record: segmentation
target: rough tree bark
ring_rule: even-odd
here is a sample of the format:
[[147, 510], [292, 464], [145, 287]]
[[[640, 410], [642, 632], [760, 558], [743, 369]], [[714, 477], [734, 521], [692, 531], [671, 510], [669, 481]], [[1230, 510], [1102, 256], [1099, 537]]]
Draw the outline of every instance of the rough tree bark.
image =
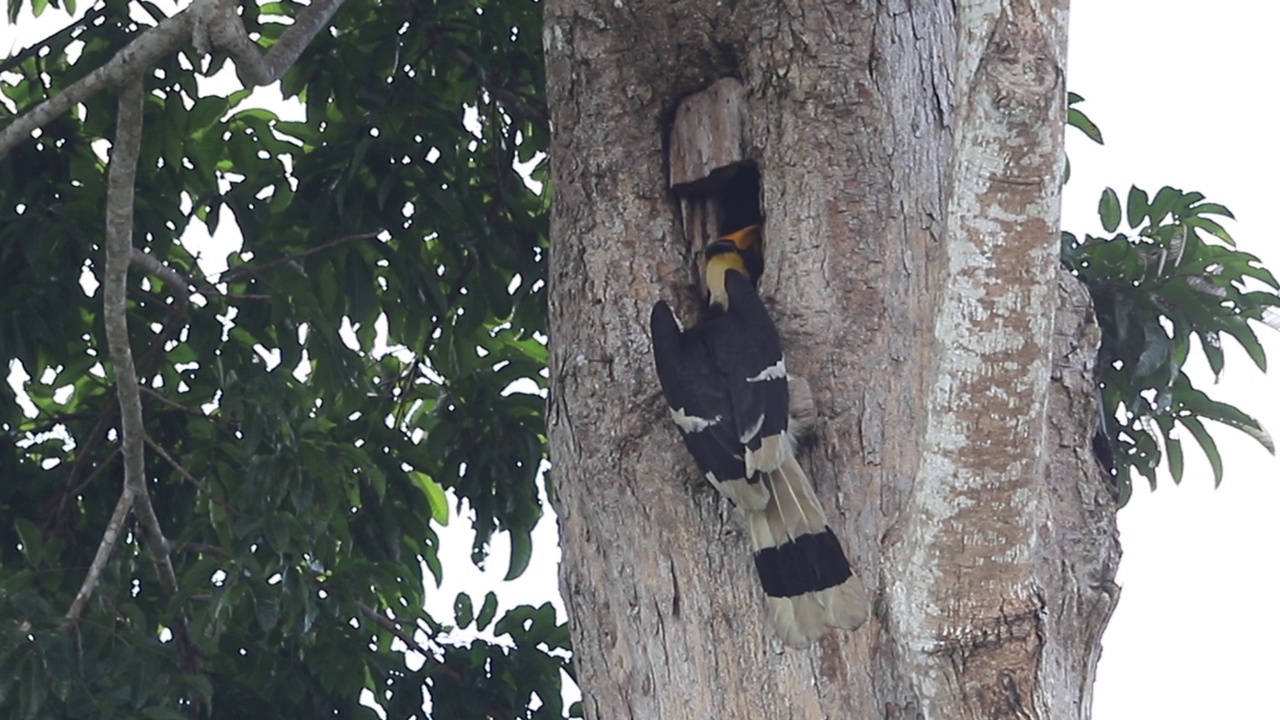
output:
[[[1056, 268], [1064, 90], [1066, 1], [841, 4], [830, 0], [733, 3], [549, 0], [544, 27], [553, 128], [552, 389], [549, 432], [563, 542], [562, 588], [570, 609], [578, 672], [590, 718], [890, 718], [1087, 717], [1100, 636], [1116, 600], [1113, 579], [1118, 557], [1113, 506], [1087, 448], [1095, 419], [1089, 373], [1098, 340], [1086, 299]], [[818, 438], [801, 458], [875, 603], [871, 621], [857, 632], [830, 634], [808, 651], [784, 650], [767, 626], [743, 528], [735, 512], [697, 477], [667, 419], [654, 373], [647, 329], [649, 308], [660, 296], [692, 308], [693, 259], [678, 200], [668, 191], [667, 132], [680, 99], [728, 76], [742, 79], [747, 97], [747, 154], [760, 168], [767, 262], [761, 286], [789, 350], [788, 368], [810, 379], [819, 411]]]

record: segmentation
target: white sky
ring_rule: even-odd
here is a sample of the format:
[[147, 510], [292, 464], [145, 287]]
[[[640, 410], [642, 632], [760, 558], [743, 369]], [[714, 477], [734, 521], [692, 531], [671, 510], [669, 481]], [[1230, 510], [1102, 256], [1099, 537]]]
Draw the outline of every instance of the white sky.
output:
[[[1201, 192], [1233, 209], [1239, 221], [1229, 227], [1241, 245], [1280, 275], [1280, 254], [1266, 208], [1276, 201], [1280, 143], [1274, 130], [1275, 32], [1280, 26], [1280, 5], [1247, 1], [1078, 0], [1072, 4], [1068, 87], [1087, 98], [1083, 108], [1101, 127], [1108, 145], [1098, 148], [1071, 130], [1069, 144], [1073, 175], [1064, 200], [1064, 228], [1078, 232], [1101, 232], [1095, 216], [1098, 193], [1108, 184], [1123, 195], [1131, 183], [1153, 191], [1166, 184]], [[1139, 480], [1132, 501], [1119, 515], [1125, 557], [1120, 568], [1121, 601], [1107, 631], [1094, 701], [1095, 720], [1276, 717], [1270, 684], [1280, 673], [1280, 629], [1265, 608], [1280, 592], [1280, 524], [1272, 520], [1280, 506], [1280, 463], [1246, 437], [1227, 428], [1211, 427], [1226, 463], [1224, 485], [1215, 492], [1207, 465], [1190, 442], [1186, 475], [1178, 488], [1166, 476], [1154, 495]], [[441, 617], [448, 617], [457, 591], [471, 591], [478, 609], [487, 588], [501, 586], [501, 607], [556, 598], [556, 529], [548, 518], [535, 530], [536, 557], [528, 572], [515, 583], [501, 584], [506, 565], [506, 541], [497, 539], [489, 573], [473, 569], [468, 560], [470, 538], [457, 521], [447, 531], [446, 582], [429, 605]], [[1280, 437], [1280, 369], [1267, 378], [1255, 370], [1241, 351], [1229, 347], [1226, 375], [1216, 387], [1202, 362], [1193, 378], [1203, 389], [1259, 418], [1274, 436]], [[0, 25], [0, 48], [22, 47], [64, 23], [51, 11], [41, 27]], [[1258, 329], [1274, 366], [1280, 366], [1280, 333]]]

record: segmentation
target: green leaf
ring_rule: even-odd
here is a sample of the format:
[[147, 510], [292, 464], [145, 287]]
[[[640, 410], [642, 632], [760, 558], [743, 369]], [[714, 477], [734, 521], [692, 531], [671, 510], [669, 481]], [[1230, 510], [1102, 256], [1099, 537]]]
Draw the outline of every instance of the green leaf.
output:
[[511, 556], [509, 568], [504, 580], [509, 581], [516, 579], [527, 569], [532, 553], [532, 539], [528, 532], [520, 532], [514, 529], [510, 532], [511, 544]]
[[492, 621], [496, 613], [497, 607], [497, 599], [494, 592], [490, 591], [486, 593], [485, 600], [479, 613], [476, 620], [476, 625], [478, 630], [484, 630]]
[[1149, 223], [1154, 227], [1160, 225], [1173, 209], [1175, 205], [1182, 196], [1182, 192], [1173, 188], [1166, 186], [1160, 189], [1150, 204], [1148, 212]]
[[279, 605], [280, 599], [276, 591], [270, 586], [263, 584], [254, 589], [253, 595], [254, 609], [259, 628], [265, 632], [273, 631], [279, 618], [280, 607]]
[[1175, 483], [1180, 483], [1183, 476], [1184, 464], [1184, 458], [1180, 440], [1174, 438], [1166, 437], [1166, 450], [1170, 473]]
[[[1253, 264], [1260, 261], [1255, 260], [1239, 263], [1232, 266], [1243, 276], [1252, 277], [1264, 283], [1274, 290], [1280, 290], [1280, 285], [1272, 274], [1264, 268]], [[1256, 307], [1280, 305], [1280, 299], [1273, 292], [1261, 293], [1254, 297]], [[1253, 295], [1253, 293], [1246, 293], [1246, 295]]]
[[1184, 215], [1188, 216], [1217, 215], [1226, 217], [1231, 219], [1235, 219], [1235, 217], [1228, 208], [1220, 204], [1214, 203], [1199, 203], [1187, 209]]
[[447, 525], [449, 521], [449, 507], [446, 494], [443, 487], [426, 474], [421, 472], [411, 472], [410, 477], [415, 485], [424, 493], [430, 506], [432, 519], [440, 525]]
[[1244, 348], [1260, 371], [1267, 372], [1267, 363], [1265, 351], [1249, 324], [1245, 319], [1237, 315], [1233, 315], [1222, 318], [1224, 330], [1232, 335]]
[[1127, 200], [1127, 213], [1129, 228], [1135, 229], [1142, 225], [1146, 220], [1146, 216], [1149, 210], [1149, 200], [1146, 192], [1136, 186], [1131, 186]]
[[1235, 247], [1236, 243], [1227, 230], [1215, 221], [1205, 217], [1194, 216], [1183, 219], [1183, 224], [1187, 226], [1203, 230], [1217, 237], [1231, 247]]
[[427, 565], [428, 569], [436, 583], [438, 588], [443, 578], [443, 570], [437, 551], [438, 543], [433, 534], [431, 547], [420, 555], [423, 562]]
[[1081, 111], [1075, 108], [1069, 108], [1068, 113], [1068, 125], [1076, 128], [1083, 132], [1085, 136], [1099, 145], [1103, 144], [1103, 140], [1101, 132], [1097, 125]]
[[1119, 225], [1120, 221], [1120, 206], [1118, 197], [1114, 190], [1108, 187], [1104, 191], [1099, 201], [1098, 211], [1100, 219], [1104, 228], [1108, 233], [1115, 232]]
[[[1138, 361], [1132, 372], [1133, 377], [1141, 379], [1155, 374], [1168, 363], [1171, 353], [1171, 342], [1161, 326], [1153, 320], [1144, 327], [1145, 346], [1139, 357]], [[1169, 373], [1165, 372], [1161, 374], [1167, 377]]]
[[40, 717], [47, 696], [48, 686], [38, 653], [32, 652], [27, 654], [21, 664], [22, 672], [19, 687], [19, 703], [21, 707], [23, 717]]
[[1200, 421], [1193, 417], [1179, 417], [1178, 421], [1190, 431], [1200, 445], [1211, 465], [1214, 475], [1214, 482], [1216, 488], [1220, 485], [1223, 475], [1222, 461], [1216, 443], [1205, 429]]
[[23, 547], [22, 552], [28, 564], [32, 567], [38, 567], [44, 560], [44, 540], [42, 535], [35, 524], [26, 518], [18, 518], [14, 523], [16, 532]]
[[1204, 194], [1195, 191], [1187, 193], [1183, 193], [1176, 199], [1173, 210], [1174, 214], [1180, 218], [1187, 216], [1190, 208], [1204, 199]]
[[188, 127], [192, 133], [202, 132], [215, 124], [229, 109], [227, 98], [212, 96], [199, 98], [190, 110], [187, 122]]
[[1181, 375], [1178, 382], [1180, 387], [1179, 398], [1184, 408], [1195, 414], [1224, 424], [1246, 433], [1256, 440], [1273, 455], [1275, 454], [1275, 445], [1268, 433], [1257, 420], [1231, 405], [1213, 400], [1202, 392], [1193, 388], [1185, 375]]
[[1118, 475], [1114, 478], [1116, 483], [1116, 502], [1118, 507], [1122, 508], [1128, 504], [1132, 494], [1132, 484], [1127, 472]]
[[173, 708], [163, 707], [151, 707], [143, 711], [143, 717], [153, 720], [189, 720], [189, 716]]
[[470, 625], [474, 619], [472, 603], [470, 596], [463, 591], [456, 596], [454, 604], [454, 612], [457, 625], [460, 628], [464, 628]]
[[1196, 332], [1200, 339], [1200, 346], [1205, 355], [1216, 380], [1221, 375], [1224, 365], [1224, 357], [1219, 334], [1216, 330], [1197, 327]]

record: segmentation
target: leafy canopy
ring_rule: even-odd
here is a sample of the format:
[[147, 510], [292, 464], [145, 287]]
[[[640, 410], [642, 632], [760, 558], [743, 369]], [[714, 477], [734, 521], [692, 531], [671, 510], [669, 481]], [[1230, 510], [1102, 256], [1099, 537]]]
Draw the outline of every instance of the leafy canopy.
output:
[[[115, 92], [108, 87], [16, 148], [0, 166], [0, 363], [23, 371], [20, 396], [0, 383], [0, 526], [18, 536], [0, 547], [0, 711], [4, 717], [375, 717], [359, 700], [367, 690], [391, 717], [422, 717], [424, 693], [437, 717], [562, 717], [568, 634], [550, 606], [517, 606], [499, 617], [497, 597], [455, 599], [455, 618], [429, 617], [422, 605], [442, 575], [436, 526], [450, 520], [446, 488], [465, 502], [478, 533], [472, 557], [482, 563], [493, 532], [509, 533], [513, 549], [508, 578], [520, 575], [531, 556], [530, 532], [541, 515], [536, 478], [544, 453], [547, 202], [513, 169], [547, 146], [538, 4], [527, 0], [349, 1], [282, 81], [283, 93], [303, 100], [306, 119], [294, 122], [246, 104], [247, 90], [220, 94], [204, 82], [228, 63], [187, 50], [162, 61], [146, 79], [145, 131], [137, 185], [134, 246], [183, 276], [179, 283], [134, 268], [128, 290], [132, 346], [144, 386], [148, 484], [178, 579], [178, 594], [162, 594], [136, 524], [129, 522], [82, 617], [69, 627], [64, 619], [108, 526], [122, 483], [116, 398], [103, 336], [101, 290], [105, 147], [115, 131]], [[95, 69], [165, 16], [150, 2], [107, 1], [74, 26], [8, 62], [3, 114], [14, 117]], [[182, 238], [189, 228], [231, 222], [244, 240], [219, 273]], [[243, 4], [246, 28], [268, 47], [303, 4]], [[486, 630], [491, 640], [450, 640], [454, 626]], [[428, 657], [406, 663], [405, 641]], [[545, 162], [531, 169], [533, 182], [546, 182]]]

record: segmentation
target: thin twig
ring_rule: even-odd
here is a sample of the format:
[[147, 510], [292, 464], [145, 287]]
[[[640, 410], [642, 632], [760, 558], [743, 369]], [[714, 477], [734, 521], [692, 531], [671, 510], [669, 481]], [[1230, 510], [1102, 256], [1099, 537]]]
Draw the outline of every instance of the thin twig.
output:
[[397, 426], [403, 422], [409, 407], [409, 391], [424, 357], [429, 363], [431, 351], [434, 347], [436, 334], [442, 327], [453, 307], [460, 297], [466, 283], [477, 262], [474, 256], [468, 255], [445, 300], [445, 304], [434, 317], [424, 339], [422, 348], [405, 370], [395, 381], [392, 395], [395, 406], [393, 412]]
[[76, 497], [102, 472], [113, 465], [116, 457], [120, 454], [121, 450], [117, 447], [82, 481], [71, 489], [67, 495], [71, 497]]
[[453, 59], [462, 67], [474, 70], [484, 91], [515, 109], [517, 108], [525, 114], [545, 122], [548, 117], [546, 110], [535, 106], [525, 97], [518, 93], [501, 86], [493, 85], [489, 83], [488, 75], [480, 64], [476, 63], [470, 55], [459, 49], [454, 49], [451, 54]]
[[215, 297], [220, 294], [217, 289], [205, 280], [195, 277], [189, 277], [181, 273], [176, 269], [166, 265], [156, 257], [134, 247], [131, 252], [131, 264], [161, 278], [166, 284], [171, 295], [179, 302], [184, 305], [188, 303], [190, 294], [195, 290]]
[[355, 240], [375, 239], [381, 233], [375, 232], [369, 232], [344, 236], [299, 252], [283, 256], [261, 264], [239, 266], [224, 273], [216, 280], [220, 283], [231, 282], [247, 276], [253, 275], [274, 267], [293, 262], [309, 256]]
[[211, 501], [229, 512], [239, 514], [236, 510], [222, 499], [213, 494], [204, 483], [195, 477], [179, 463], [162, 447], [148, 435], [144, 435], [145, 443], [150, 447], [185, 479], [193, 485]]
[[210, 545], [202, 543], [188, 542], [181, 547], [183, 551], [194, 552], [226, 559], [232, 557], [231, 554], [219, 546]]
[[[376, 624], [391, 633], [408, 647], [423, 655], [424, 657], [438, 660], [436, 653], [431, 651], [422, 645], [402, 628], [397, 622], [387, 617], [373, 608], [362, 602], [358, 602], [357, 605], [362, 613]], [[461, 682], [463, 677], [452, 668], [442, 663], [437, 663], [437, 667], [445, 674], [456, 681]]]
[[100, 578], [102, 572], [113, 550], [133, 501], [130, 489], [126, 487], [119, 498], [116, 507], [104, 533], [103, 538], [82, 584], [66, 615], [68, 620], [75, 620], [79, 618], [92, 595]]
[[12, 55], [0, 63], [0, 74], [11, 72], [28, 59], [39, 56], [39, 53], [47, 48], [56, 41], [64, 38], [69, 41], [74, 38], [77, 30], [89, 27], [92, 23], [106, 14], [108, 6], [104, 5], [90, 9], [83, 17], [68, 26]]
[[[162, 264], [155, 258], [145, 254], [130, 245], [130, 264], [152, 271], [165, 281], [167, 290], [175, 299], [162, 330], [154, 339], [137, 364], [139, 369], [134, 374], [147, 377], [152, 374], [163, 356], [167, 342], [176, 336], [181, 327], [180, 320], [184, 317], [189, 306], [189, 292], [177, 271]], [[103, 408], [94, 429], [86, 435], [62, 486], [71, 490], [62, 492], [48, 516], [52, 519], [48, 523], [51, 527], [62, 521], [66, 498], [77, 496], [88, 483], [110, 464], [111, 459], [119, 452], [119, 447], [83, 481], [77, 480], [80, 473], [106, 435], [106, 430], [112, 419], [116, 397], [111, 397]], [[139, 383], [138, 387], [143, 393], [154, 394], [144, 384]]]
[[157, 400], [162, 404], [190, 415], [207, 420], [213, 420], [210, 416], [197, 409], [186, 406], [172, 400], [160, 393], [145, 385], [140, 385], [141, 392]]

